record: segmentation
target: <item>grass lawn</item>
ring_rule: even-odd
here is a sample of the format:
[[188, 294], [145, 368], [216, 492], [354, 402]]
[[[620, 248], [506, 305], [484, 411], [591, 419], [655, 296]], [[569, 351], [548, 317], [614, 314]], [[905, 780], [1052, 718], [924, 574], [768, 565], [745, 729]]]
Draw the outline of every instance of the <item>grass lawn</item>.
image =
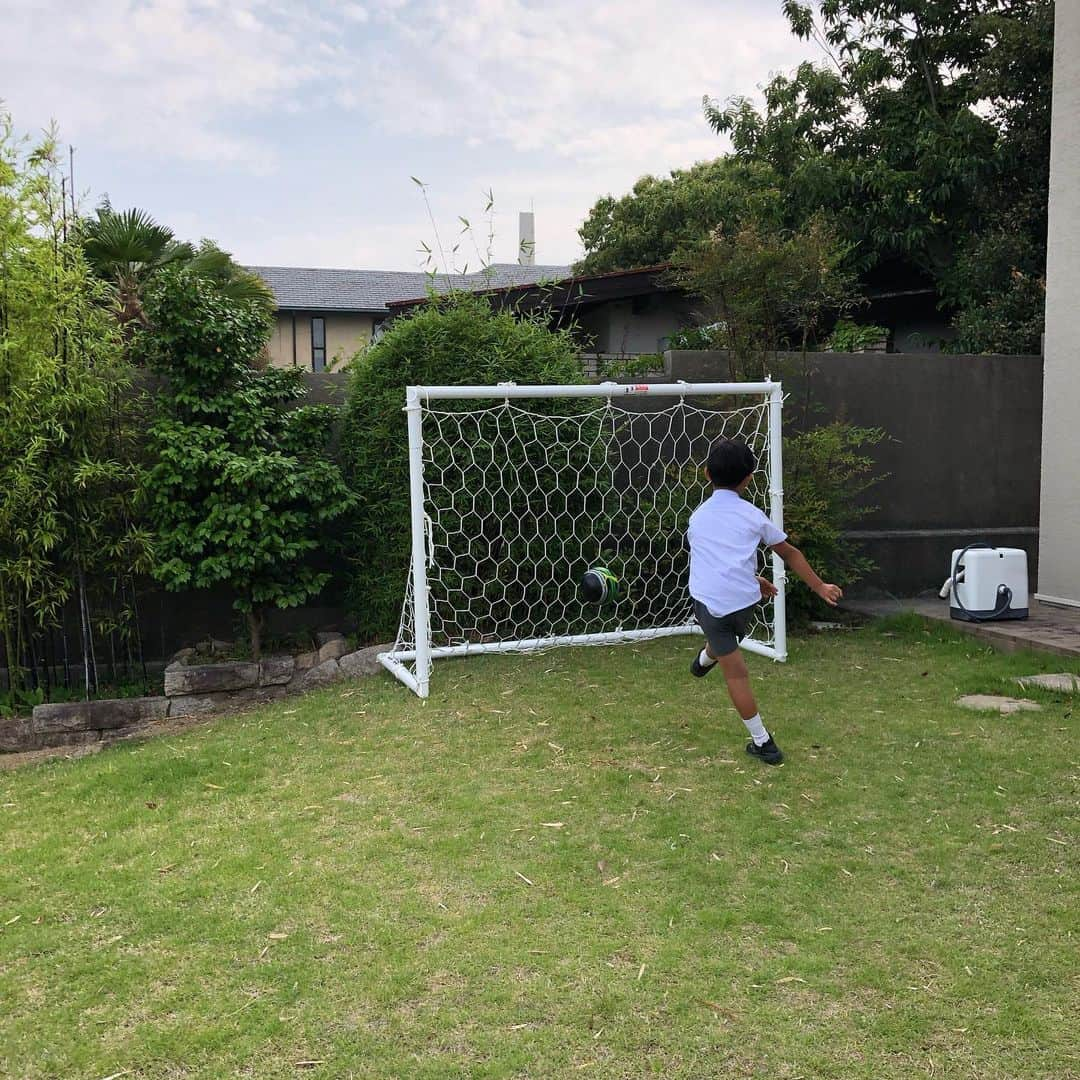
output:
[[1005, 717], [961, 711], [952, 704], [959, 692], [1012, 692], [1011, 675], [1070, 667], [1059, 658], [997, 655], [947, 630], [899, 621], [834, 636], [797, 639], [787, 666], [749, 657], [765, 715], [789, 759], [779, 770], [749, 760], [719, 677], [691, 680], [689, 640], [438, 663], [426, 705], [384, 676], [96, 755], [0, 773], [0, 1073], [5, 1077], [462, 1077], [1063, 1078], [1080, 1076], [1075, 718], [1069, 698], [1036, 692], [1044, 711]]

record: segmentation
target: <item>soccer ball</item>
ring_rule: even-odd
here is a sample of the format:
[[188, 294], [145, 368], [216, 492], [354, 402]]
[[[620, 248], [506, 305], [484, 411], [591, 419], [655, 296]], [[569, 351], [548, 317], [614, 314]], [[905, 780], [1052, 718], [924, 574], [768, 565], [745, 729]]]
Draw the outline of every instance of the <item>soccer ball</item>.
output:
[[617, 599], [618, 593], [618, 580], [614, 573], [605, 567], [595, 567], [588, 570], [580, 580], [580, 591], [583, 598], [587, 601], [593, 603], [603, 603], [607, 601]]

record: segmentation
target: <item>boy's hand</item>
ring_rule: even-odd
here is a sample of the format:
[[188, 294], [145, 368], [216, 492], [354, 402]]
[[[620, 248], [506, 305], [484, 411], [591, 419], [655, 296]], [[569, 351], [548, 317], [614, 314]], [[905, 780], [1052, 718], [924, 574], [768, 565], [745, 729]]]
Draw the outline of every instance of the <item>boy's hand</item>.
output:
[[836, 607], [838, 603], [843, 597], [843, 593], [841, 588], [834, 584], [822, 583], [815, 591], [819, 597], [831, 606]]
[[778, 588], [768, 579], [761, 576], [756, 576], [759, 586], [762, 599], [766, 600], [770, 599], [778, 594]]

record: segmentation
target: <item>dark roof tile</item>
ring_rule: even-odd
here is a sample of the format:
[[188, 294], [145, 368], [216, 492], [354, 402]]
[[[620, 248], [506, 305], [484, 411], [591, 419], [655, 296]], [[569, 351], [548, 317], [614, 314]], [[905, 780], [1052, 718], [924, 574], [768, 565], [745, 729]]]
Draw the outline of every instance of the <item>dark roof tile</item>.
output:
[[276, 297], [279, 310], [337, 311], [379, 314], [388, 314], [387, 303], [422, 298], [433, 287], [441, 294], [456, 288], [471, 291], [526, 285], [566, 277], [570, 271], [566, 266], [523, 266], [515, 264], [493, 264], [485, 270], [465, 275], [439, 275], [434, 278], [420, 272], [253, 266], [246, 268], [262, 277]]

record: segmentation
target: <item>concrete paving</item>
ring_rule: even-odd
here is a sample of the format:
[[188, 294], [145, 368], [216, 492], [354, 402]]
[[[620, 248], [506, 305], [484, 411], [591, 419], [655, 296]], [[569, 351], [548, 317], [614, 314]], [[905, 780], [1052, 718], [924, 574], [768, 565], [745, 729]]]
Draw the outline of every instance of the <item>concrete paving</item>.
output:
[[1042, 708], [1038, 703], [1025, 699], [1018, 699], [1006, 696], [978, 694], [967, 695], [957, 699], [956, 704], [967, 709], [979, 711], [996, 711], [1003, 714], [1009, 714], [1021, 711], [1038, 711]]
[[1022, 677], [1015, 680], [1020, 686], [1025, 688], [1033, 686], [1061, 693], [1070, 694], [1080, 692], [1080, 676], [1068, 673], [1049, 673]]
[[1028, 649], [1052, 653], [1080, 661], [1080, 608], [1052, 606], [1032, 599], [1029, 606], [1030, 617], [1025, 620], [974, 623], [951, 619], [948, 602], [937, 598], [918, 597], [903, 599], [858, 599], [845, 603], [845, 607], [860, 614], [876, 617], [912, 612], [933, 620], [947, 622], [956, 629], [983, 639], [996, 648], [1010, 652]]

